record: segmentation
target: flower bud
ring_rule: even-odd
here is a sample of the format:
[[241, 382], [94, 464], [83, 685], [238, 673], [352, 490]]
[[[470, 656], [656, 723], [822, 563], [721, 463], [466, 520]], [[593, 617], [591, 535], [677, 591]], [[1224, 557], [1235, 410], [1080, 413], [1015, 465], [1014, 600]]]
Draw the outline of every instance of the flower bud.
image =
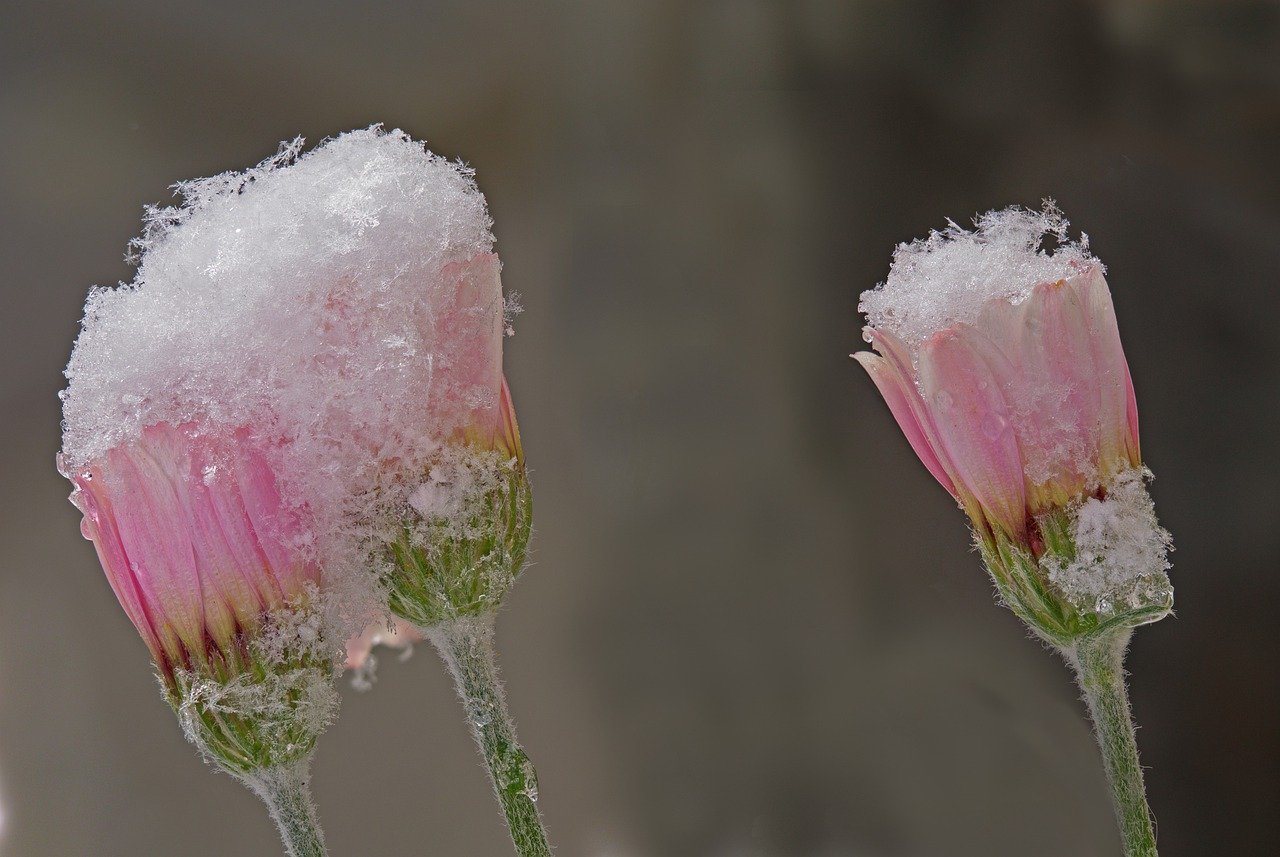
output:
[[268, 458], [247, 429], [223, 431], [189, 423], [177, 426], [163, 423], [149, 426], [132, 442], [112, 448], [96, 461], [63, 473], [76, 485], [70, 499], [83, 512], [82, 531], [93, 543], [113, 591], [150, 650], [167, 700], [175, 709], [189, 738], [209, 757], [229, 771], [241, 775], [304, 758], [331, 717], [337, 700], [332, 687], [333, 654], [328, 650], [320, 611], [319, 570], [305, 552], [305, 534], [297, 513], [282, 502]]
[[[1074, 244], [1058, 249], [1065, 262], [1035, 251], [1043, 223], [1065, 236], [1065, 223], [1051, 208], [1042, 216], [1012, 210], [986, 215], [977, 234], [957, 229], [899, 249], [888, 283], [863, 297], [877, 311], [866, 335], [875, 350], [854, 355], [871, 376], [918, 457], [968, 514], [983, 555], [1008, 606], [1048, 639], [1063, 644], [1112, 621], [1133, 625], [1163, 617], [1171, 607], [1172, 591], [1167, 579], [1169, 537], [1156, 521], [1144, 481], [1151, 475], [1142, 465], [1134, 390], [1102, 266]], [[1060, 275], [1024, 285], [1015, 280], [1027, 270]], [[911, 321], [927, 313], [937, 313], [941, 323], [912, 325]]]
[[390, 559], [384, 579], [388, 606], [394, 615], [422, 629], [458, 619], [483, 615], [496, 609], [522, 569], [531, 532], [532, 498], [513, 406], [505, 379], [500, 380], [499, 404], [493, 413], [485, 412], [452, 442], [442, 447], [424, 481], [409, 497], [410, 510], [395, 540], [389, 544]]
[[382, 582], [391, 614], [421, 629], [496, 610], [523, 565], [531, 527], [531, 494], [510, 390], [502, 373], [503, 307], [500, 265], [496, 254], [484, 253], [447, 265], [433, 279], [432, 305], [436, 360], [428, 406], [430, 422], [442, 435], [419, 484], [409, 492], [400, 525], [388, 540]]

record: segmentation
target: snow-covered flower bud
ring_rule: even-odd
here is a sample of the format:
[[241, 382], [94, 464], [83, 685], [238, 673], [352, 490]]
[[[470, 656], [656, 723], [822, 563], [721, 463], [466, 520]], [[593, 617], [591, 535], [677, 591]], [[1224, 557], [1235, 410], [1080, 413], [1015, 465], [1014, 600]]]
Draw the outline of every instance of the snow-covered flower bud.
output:
[[[861, 308], [869, 316], [866, 337], [876, 351], [854, 354], [871, 376], [918, 457], [968, 514], [985, 559], [1008, 605], [1050, 641], [1064, 644], [1107, 623], [1139, 624], [1160, 618], [1171, 609], [1172, 590], [1167, 577], [1169, 537], [1156, 521], [1140, 453], [1136, 401], [1102, 264], [1088, 254], [1087, 237], [1077, 244], [1067, 240], [1067, 223], [1050, 204], [1042, 214], [1014, 208], [982, 216], [974, 233], [954, 227], [897, 249], [887, 282], [863, 295]], [[1060, 242], [1053, 254], [1037, 249], [1047, 232]]]
[[491, 252], [445, 266], [436, 280], [437, 396], [431, 403], [437, 425], [450, 430], [431, 458], [422, 480], [409, 495], [405, 521], [390, 545], [391, 561], [383, 576], [391, 613], [421, 629], [457, 619], [482, 615], [495, 610], [523, 567], [532, 521], [532, 500], [511, 393], [502, 372], [502, 344], [505, 328], [499, 260]]
[[324, 638], [319, 607], [319, 570], [304, 550], [306, 540], [297, 513], [282, 502], [265, 452], [247, 428], [226, 431], [193, 423], [178, 425], [162, 423], [145, 427], [135, 440], [113, 447], [94, 460], [74, 468], [62, 457], [62, 471], [76, 486], [70, 498], [83, 513], [82, 532], [94, 545], [111, 587], [150, 650], [165, 693], [190, 739], [211, 759], [232, 773], [244, 776], [305, 760], [338, 701], [333, 686], [334, 656]]

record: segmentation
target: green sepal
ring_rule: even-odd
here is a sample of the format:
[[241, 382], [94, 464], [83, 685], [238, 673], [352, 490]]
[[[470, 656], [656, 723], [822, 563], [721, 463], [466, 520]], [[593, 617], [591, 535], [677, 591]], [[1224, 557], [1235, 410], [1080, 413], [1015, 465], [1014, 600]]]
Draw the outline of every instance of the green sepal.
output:
[[532, 526], [532, 496], [524, 464], [517, 462], [503, 466], [497, 486], [469, 502], [464, 522], [433, 521], [406, 523], [388, 548], [390, 566], [384, 578], [388, 607], [393, 614], [421, 629], [464, 618], [480, 616], [494, 611], [508, 592], [524, 564]]
[[334, 685], [336, 675], [334, 657], [318, 639], [269, 657], [262, 636], [222, 650], [219, 654], [189, 669], [178, 669], [161, 681], [164, 696], [175, 712], [189, 741], [196, 745], [207, 760], [243, 779], [263, 770], [296, 764], [309, 758], [318, 737], [332, 720], [339, 699]]
[[1171, 588], [1149, 602], [1121, 610], [1092, 608], [1074, 603], [1046, 575], [1043, 558], [1049, 556], [1068, 563], [1076, 558], [1076, 547], [1071, 535], [1071, 520], [1066, 510], [1053, 510], [1036, 520], [1041, 546], [1038, 558], [1026, 545], [1011, 540], [998, 530], [976, 535], [975, 541], [1003, 602], [1039, 636], [1058, 649], [1071, 649], [1079, 640], [1124, 628], [1134, 628], [1157, 621], [1170, 613], [1173, 605]]

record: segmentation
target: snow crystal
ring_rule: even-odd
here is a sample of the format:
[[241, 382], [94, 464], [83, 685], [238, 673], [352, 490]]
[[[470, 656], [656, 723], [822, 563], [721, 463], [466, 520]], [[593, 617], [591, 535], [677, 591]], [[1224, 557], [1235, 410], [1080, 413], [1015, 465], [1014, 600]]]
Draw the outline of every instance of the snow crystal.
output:
[[454, 521], [459, 527], [474, 520], [474, 504], [499, 487], [505, 461], [495, 453], [478, 452], [464, 447], [455, 446], [444, 449], [437, 453], [428, 476], [408, 496], [408, 505], [426, 522]]
[[307, 743], [323, 732], [335, 717], [340, 698], [334, 685], [337, 650], [330, 635], [328, 600], [312, 583], [298, 600], [268, 614], [263, 631], [251, 641], [251, 659], [276, 666], [262, 672], [248, 668], [222, 681], [201, 671], [179, 671], [178, 717], [187, 738], [212, 760], [217, 758], [205, 743], [207, 714], [240, 718], [250, 725], [255, 741], [290, 755], [295, 748], [304, 752]]
[[[894, 333], [912, 350], [932, 334], [959, 322], [974, 322], [989, 299], [1002, 298], [1016, 304], [1027, 298], [1036, 285], [1070, 277], [1087, 264], [1100, 264], [1089, 253], [1087, 235], [1075, 242], [1068, 238], [1069, 223], [1050, 200], [1040, 212], [1017, 207], [988, 212], [974, 219], [975, 230], [969, 232], [951, 221], [945, 231], [931, 231], [928, 237], [897, 245], [886, 282], [862, 293], [859, 311], [865, 313], [869, 327]], [[1046, 237], [1051, 237], [1057, 245], [1053, 251], [1041, 247]]]
[[[488, 209], [469, 168], [433, 154], [403, 133], [374, 127], [337, 136], [304, 155], [300, 138], [255, 168], [177, 184], [180, 206], [148, 209], [143, 235], [130, 248], [138, 267], [133, 282], [90, 292], [84, 322], [65, 374], [63, 455], [69, 467], [82, 467], [151, 424], [196, 422], [216, 430], [246, 427], [273, 452], [280, 494], [310, 520], [308, 550], [317, 550], [329, 588], [350, 583], [349, 606], [367, 588], [368, 609], [374, 609], [366, 555], [370, 546], [395, 531], [443, 439], [460, 426], [446, 424], [437, 403], [446, 400], [484, 406], [498, 391], [466, 387], [441, 343], [450, 341], [441, 304], [449, 300], [448, 267], [490, 252], [494, 241]], [[496, 274], [477, 286], [482, 298], [466, 318], [479, 330], [501, 331], [515, 305], [505, 306]]]
[[1076, 555], [1069, 560], [1048, 553], [1042, 558], [1048, 578], [1079, 608], [1103, 614], [1163, 603], [1171, 597], [1172, 591], [1167, 572], [1171, 565], [1167, 557], [1172, 545], [1171, 535], [1159, 525], [1146, 484], [1152, 474], [1145, 468], [1136, 468], [1119, 473], [1108, 487], [1104, 497], [1087, 499], [1070, 512], [1074, 517], [1072, 532]]

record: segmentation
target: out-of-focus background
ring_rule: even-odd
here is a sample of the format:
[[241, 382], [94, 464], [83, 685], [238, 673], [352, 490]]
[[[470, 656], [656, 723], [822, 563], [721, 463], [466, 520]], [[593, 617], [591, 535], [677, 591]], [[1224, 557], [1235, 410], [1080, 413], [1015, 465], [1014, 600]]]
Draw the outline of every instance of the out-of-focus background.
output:
[[[1068, 670], [995, 604], [959, 512], [914, 458], [869, 381], [846, 355], [860, 346], [857, 294], [885, 277], [894, 244], [992, 207], [1055, 197], [1106, 263], [1136, 385], [1159, 514], [1174, 534], [1178, 616], [1138, 633], [1129, 662], [1140, 743], [1164, 856], [1269, 854], [1280, 839], [1280, 497], [1280, 283], [1280, 5], [1239, 0], [1128, 0], [1043, 4], [933, 0], [654, 2], [73, 3], [4, 3], [0, 42], [0, 245], [3, 249], [0, 413], [0, 855], [274, 855], [280, 850], [266, 813], [243, 787], [201, 765], [159, 697], [144, 648], [111, 595], [52, 462], [59, 442], [57, 393], [87, 288], [132, 277], [121, 256], [146, 202], [169, 200], [171, 182], [253, 164], [298, 133], [310, 140], [384, 121], [474, 165], [495, 217], [506, 282], [527, 306], [506, 355], [536, 489], [536, 561], [509, 600], [498, 627], [502, 664], [521, 734], [539, 768], [547, 824], [565, 857], [1074, 857], [1120, 853], [1097, 753]], [[385, 656], [373, 693], [345, 692], [341, 718], [319, 744], [314, 783], [333, 854], [505, 855], [511, 851], [451, 688], [435, 653], [424, 647], [405, 663]]]

